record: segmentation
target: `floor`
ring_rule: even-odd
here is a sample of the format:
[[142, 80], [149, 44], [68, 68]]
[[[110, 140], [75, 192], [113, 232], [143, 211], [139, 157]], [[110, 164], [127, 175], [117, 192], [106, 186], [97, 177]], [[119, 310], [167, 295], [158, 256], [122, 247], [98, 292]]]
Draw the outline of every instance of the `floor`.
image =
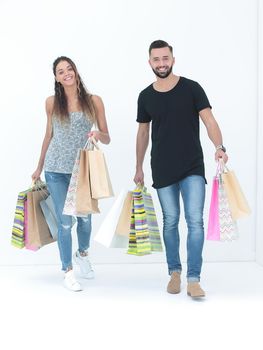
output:
[[0, 266], [1, 282], [0, 314], [1, 324], [1, 349], [72, 349], [79, 348], [96, 350], [101, 349], [179, 349], [204, 349], [223, 350], [248, 349], [255, 350], [263, 348], [262, 328], [263, 320], [263, 267], [252, 262], [230, 263], [204, 263], [202, 275], [202, 286], [207, 292], [206, 298], [194, 301], [186, 293], [186, 282], [183, 278], [182, 292], [177, 295], [170, 295], [165, 291], [168, 280], [165, 264], [112, 264], [95, 266], [96, 276], [95, 280], [80, 280], [84, 288], [82, 292], [71, 292], [62, 287], [63, 274], [56, 265], [36, 266]]

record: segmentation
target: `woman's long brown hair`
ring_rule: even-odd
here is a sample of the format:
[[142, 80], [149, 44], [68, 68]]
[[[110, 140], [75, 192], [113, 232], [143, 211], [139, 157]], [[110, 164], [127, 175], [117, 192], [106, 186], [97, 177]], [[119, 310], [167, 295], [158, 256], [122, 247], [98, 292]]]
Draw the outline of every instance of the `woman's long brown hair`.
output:
[[[77, 70], [75, 63], [69, 58], [65, 56], [60, 56], [54, 61], [53, 66], [53, 72], [56, 77], [56, 67], [61, 61], [65, 61], [69, 63], [72, 67], [75, 73], [77, 85], [78, 101], [82, 110], [93, 123], [96, 123], [96, 118], [94, 105], [92, 101], [92, 96], [88, 91], [85, 86]], [[53, 110], [53, 114], [57, 116], [62, 121], [68, 120], [69, 116], [67, 96], [66, 95], [63, 87], [61, 83], [57, 82], [55, 78], [55, 93]]]

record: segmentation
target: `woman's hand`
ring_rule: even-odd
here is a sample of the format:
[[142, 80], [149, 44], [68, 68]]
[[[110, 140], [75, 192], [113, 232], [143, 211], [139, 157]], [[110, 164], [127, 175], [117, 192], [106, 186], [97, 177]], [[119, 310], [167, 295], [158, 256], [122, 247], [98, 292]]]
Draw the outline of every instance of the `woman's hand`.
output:
[[94, 130], [96, 131], [92, 131], [88, 133], [88, 136], [89, 138], [94, 137], [96, 141], [100, 140], [100, 131]]
[[110, 142], [110, 138], [108, 133], [104, 133], [100, 131], [96, 130], [89, 132], [87, 136], [90, 138], [90, 137], [94, 137], [96, 141], [100, 141], [101, 143], [108, 144]]
[[35, 172], [33, 173], [31, 177], [34, 182], [38, 180], [39, 178], [40, 180], [40, 177], [42, 170], [41, 170], [37, 168]]

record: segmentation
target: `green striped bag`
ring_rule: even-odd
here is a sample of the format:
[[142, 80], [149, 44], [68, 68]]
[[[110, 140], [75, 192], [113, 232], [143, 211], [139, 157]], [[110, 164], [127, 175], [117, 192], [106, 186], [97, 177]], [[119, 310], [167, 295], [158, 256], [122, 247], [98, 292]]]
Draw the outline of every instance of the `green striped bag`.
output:
[[151, 246], [151, 251], [162, 252], [163, 250], [158, 224], [157, 220], [154, 206], [151, 194], [148, 192], [146, 187], [144, 187], [142, 193], [142, 194], [146, 216], [148, 227]]
[[132, 213], [131, 218], [129, 240], [129, 244], [127, 253], [140, 256], [152, 253], [151, 252], [151, 246], [146, 214], [144, 204], [141, 188], [137, 188], [132, 192], [133, 198]]
[[27, 195], [28, 190], [24, 191], [21, 191], [18, 195], [15, 212], [14, 220], [12, 230], [11, 240], [11, 244], [17, 248], [21, 248], [20, 249], [24, 248], [25, 244], [24, 225], [24, 206]]

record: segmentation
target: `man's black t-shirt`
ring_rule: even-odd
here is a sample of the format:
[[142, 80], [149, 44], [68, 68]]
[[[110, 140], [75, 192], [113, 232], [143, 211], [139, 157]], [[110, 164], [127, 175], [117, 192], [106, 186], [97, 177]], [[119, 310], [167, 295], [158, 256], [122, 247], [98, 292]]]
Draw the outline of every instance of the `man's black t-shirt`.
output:
[[142, 123], [147, 123], [152, 122], [152, 138], [151, 161], [153, 184], [154, 189], [168, 186], [177, 182], [190, 175], [200, 175], [205, 178], [203, 155], [199, 135], [199, 112], [203, 109], [211, 106], [207, 97], [202, 87], [196, 82], [181, 76], [178, 82], [174, 88], [166, 92], [159, 92], [154, 89], [152, 84], [141, 92], [138, 99], [138, 105], [137, 122]]

